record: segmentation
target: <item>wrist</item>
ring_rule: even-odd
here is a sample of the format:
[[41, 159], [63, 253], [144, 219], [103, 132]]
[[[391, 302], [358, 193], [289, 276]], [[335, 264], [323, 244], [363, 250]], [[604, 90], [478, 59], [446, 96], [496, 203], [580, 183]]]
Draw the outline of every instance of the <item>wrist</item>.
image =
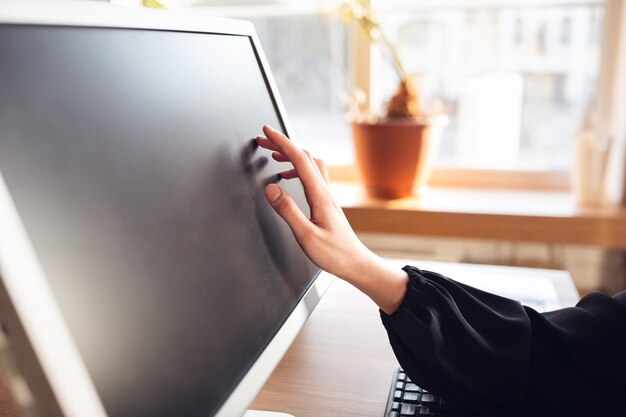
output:
[[382, 258], [367, 249], [362, 254], [362, 258], [356, 261], [353, 268], [347, 273], [340, 277], [353, 285], [370, 297], [386, 314], [390, 314], [396, 311], [405, 297], [409, 279], [408, 275], [404, 270], [392, 266]]
[[376, 271], [380, 270], [381, 262], [385, 262], [381, 258], [370, 250], [359, 241], [360, 248], [356, 251], [352, 251], [352, 256], [350, 256], [350, 260], [345, 266], [344, 270], [339, 274], [337, 276], [357, 287], [361, 287], [362, 286], [372, 279], [372, 275], [376, 275]]

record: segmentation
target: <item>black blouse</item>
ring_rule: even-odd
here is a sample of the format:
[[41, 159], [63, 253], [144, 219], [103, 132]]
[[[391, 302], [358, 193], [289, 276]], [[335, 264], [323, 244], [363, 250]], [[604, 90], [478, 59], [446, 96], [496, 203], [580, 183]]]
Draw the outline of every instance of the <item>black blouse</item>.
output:
[[428, 390], [451, 401], [491, 416], [626, 416], [626, 291], [612, 297], [597, 292], [584, 297], [576, 306], [542, 314], [513, 300], [494, 295], [454, 281], [439, 274], [405, 266], [404, 270], [410, 275], [407, 293], [398, 310], [389, 316], [381, 311], [381, 316], [397, 359], [411, 379]]

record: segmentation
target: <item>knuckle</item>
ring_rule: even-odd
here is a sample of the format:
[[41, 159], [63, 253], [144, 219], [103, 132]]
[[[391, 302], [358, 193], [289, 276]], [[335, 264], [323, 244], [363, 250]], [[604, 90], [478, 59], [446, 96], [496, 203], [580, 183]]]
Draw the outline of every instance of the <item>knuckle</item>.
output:
[[311, 242], [316, 241], [317, 237], [318, 239], [318, 234], [316, 228], [312, 227], [304, 227], [300, 232], [300, 238], [307, 241], [307, 242]]
[[287, 216], [291, 216], [295, 214], [296, 214], [297, 208], [293, 202], [289, 199], [283, 196], [282, 195], [278, 202], [279, 206], [279, 208], [282, 212], [284, 214]]
[[277, 209], [282, 210], [284, 210], [286, 202], [284, 195], [285, 194], [281, 195], [275, 200], [274, 205]]
[[325, 205], [331, 205], [335, 202], [331, 195], [330, 196], [328, 192], [321, 192], [318, 198], [321, 204]]
[[304, 161], [308, 160], [308, 157], [304, 150], [299, 150], [297, 153], [297, 158], [300, 162], [304, 162]]

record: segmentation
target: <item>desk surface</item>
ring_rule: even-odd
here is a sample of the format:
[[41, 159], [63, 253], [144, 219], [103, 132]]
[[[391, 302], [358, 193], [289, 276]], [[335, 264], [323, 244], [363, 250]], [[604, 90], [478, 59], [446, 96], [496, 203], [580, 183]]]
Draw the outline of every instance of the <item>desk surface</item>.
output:
[[[298, 417], [382, 417], [392, 374], [397, 364], [389, 344], [375, 304], [352, 286], [336, 279], [311, 316], [293, 344], [253, 404], [254, 409], [286, 412]], [[560, 271], [400, 260], [393, 260], [398, 267], [408, 264], [440, 272], [458, 280], [509, 296], [541, 293], [553, 302], [555, 297], [562, 306], [573, 305], [579, 298], [568, 273]], [[0, 383], [0, 417], [17, 417]]]
[[[251, 407], [255, 409], [289, 413], [297, 417], [382, 417], [389, 390], [392, 373], [398, 365], [390, 346], [375, 304], [352, 286], [336, 279], [311, 316], [295, 341]], [[394, 262], [400, 266], [407, 263], [426, 269], [438, 271], [459, 280], [494, 291], [495, 282], [504, 293], [524, 291], [518, 284], [523, 280], [528, 280], [531, 287], [540, 282], [553, 284], [554, 292], [561, 306], [571, 306], [579, 299], [568, 272], [517, 268], [398, 260]], [[515, 281], [509, 288], [505, 283]]]
[[522, 190], [468, 189], [433, 187], [420, 199], [412, 197], [388, 201], [374, 199], [366, 196], [362, 186], [356, 183], [333, 183], [331, 188], [353, 228], [358, 231], [386, 233], [409, 234], [455, 238], [488, 239], [550, 243], [590, 245], [611, 249], [626, 249], [626, 208], [613, 207], [579, 208], [570, 193], [549, 191], [545, 192]]

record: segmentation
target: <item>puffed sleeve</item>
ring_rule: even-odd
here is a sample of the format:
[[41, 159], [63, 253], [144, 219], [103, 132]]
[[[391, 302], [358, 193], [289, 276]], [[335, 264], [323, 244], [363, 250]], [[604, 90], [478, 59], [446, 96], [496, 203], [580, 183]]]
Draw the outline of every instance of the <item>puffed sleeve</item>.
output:
[[513, 300], [494, 295], [454, 281], [439, 274], [408, 266], [403, 268], [409, 275], [408, 291], [398, 310], [389, 316], [381, 311], [381, 317], [396, 357], [406, 372], [416, 383], [448, 400], [491, 416], [626, 416], [626, 291], [612, 298], [596, 292], [582, 299], [577, 306], [542, 314]]

